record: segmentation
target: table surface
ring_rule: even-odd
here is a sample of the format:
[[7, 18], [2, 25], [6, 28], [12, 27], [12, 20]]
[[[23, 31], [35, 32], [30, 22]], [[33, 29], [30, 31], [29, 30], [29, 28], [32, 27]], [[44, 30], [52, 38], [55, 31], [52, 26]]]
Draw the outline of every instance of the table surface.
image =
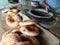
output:
[[55, 17], [59, 20], [57, 22], [49, 31], [59, 38], [60, 40], [60, 16], [57, 16]]

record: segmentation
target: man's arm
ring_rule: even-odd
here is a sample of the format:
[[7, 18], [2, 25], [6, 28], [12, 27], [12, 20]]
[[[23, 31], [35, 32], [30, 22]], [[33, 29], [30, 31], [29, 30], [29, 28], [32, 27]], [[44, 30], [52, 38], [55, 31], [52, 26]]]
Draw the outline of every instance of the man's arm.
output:
[[46, 4], [46, 0], [42, 0], [43, 2], [44, 7]]
[[41, 0], [44, 2], [42, 3], [46, 10], [50, 9], [48, 8], [50, 7], [46, 4], [46, 0]]

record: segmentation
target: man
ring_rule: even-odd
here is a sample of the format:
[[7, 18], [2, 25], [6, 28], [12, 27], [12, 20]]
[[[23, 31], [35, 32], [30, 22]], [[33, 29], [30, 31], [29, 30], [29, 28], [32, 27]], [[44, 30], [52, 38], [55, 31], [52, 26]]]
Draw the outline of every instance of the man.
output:
[[52, 10], [53, 8], [55, 12], [59, 14], [60, 14], [60, 0], [38, 0], [39, 2], [43, 4], [46, 10], [50, 9], [51, 6]]

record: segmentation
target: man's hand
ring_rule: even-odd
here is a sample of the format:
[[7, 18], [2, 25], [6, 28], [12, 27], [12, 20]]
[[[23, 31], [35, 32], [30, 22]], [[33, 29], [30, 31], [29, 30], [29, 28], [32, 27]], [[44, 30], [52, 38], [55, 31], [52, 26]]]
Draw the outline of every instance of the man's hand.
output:
[[45, 8], [48, 12], [49, 8], [49, 7], [46, 3], [45, 5]]
[[49, 7], [46, 3], [46, 0], [43, 0], [43, 4], [46, 10], [48, 11]]

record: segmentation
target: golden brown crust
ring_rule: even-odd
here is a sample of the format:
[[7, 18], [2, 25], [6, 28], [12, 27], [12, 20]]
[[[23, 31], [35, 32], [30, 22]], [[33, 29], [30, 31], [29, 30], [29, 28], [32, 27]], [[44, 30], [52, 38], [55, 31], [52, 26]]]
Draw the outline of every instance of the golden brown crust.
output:
[[30, 41], [32, 45], [39, 45], [39, 42], [35, 37], [29, 36], [22, 34], [21, 36], [27, 39], [29, 40], [27, 41]]
[[40, 33], [38, 28], [36, 26], [26, 25], [28, 26], [24, 26], [20, 28], [21, 33], [22, 33], [29, 36], [36, 36], [40, 34], [38, 33]]
[[10, 11], [8, 15], [7, 13], [6, 20], [6, 24], [9, 26], [14, 28], [18, 26], [20, 21], [22, 21], [21, 17], [18, 16], [18, 14], [11, 12]]
[[9, 44], [13, 45], [20, 41], [21, 40], [18, 34], [14, 33], [10, 33], [6, 35], [2, 40], [2, 41], [4, 44], [5, 45], [11, 45]]
[[2, 13], [6, 13], [7, 12], [12, 10], [9, 8], [4, 8], [2, 11]]
[[25, 44], [30, 45], [28, 44], [33, 45], [39, 45], [39, 41], [34, 37], [29, 36], [22, 34], [19, 35], [17, 32], [17, 31], [20, 32], [19, 29], [15, 29], [13, 30], [8, 30], [7, 33], [6, 31], [4, 35], [6, 35], [2, 38], [1, 42], [2, 44], [0, 45], [27, 45]]
[[26, 20], [24, 21], [19, 23], [20, 26], [32, 25], [36, 24], [37, 22], [34, 20]]
[[18, 10], [16, 9], [12, 9], [12, 12], [17, 13], [18, 13]]

